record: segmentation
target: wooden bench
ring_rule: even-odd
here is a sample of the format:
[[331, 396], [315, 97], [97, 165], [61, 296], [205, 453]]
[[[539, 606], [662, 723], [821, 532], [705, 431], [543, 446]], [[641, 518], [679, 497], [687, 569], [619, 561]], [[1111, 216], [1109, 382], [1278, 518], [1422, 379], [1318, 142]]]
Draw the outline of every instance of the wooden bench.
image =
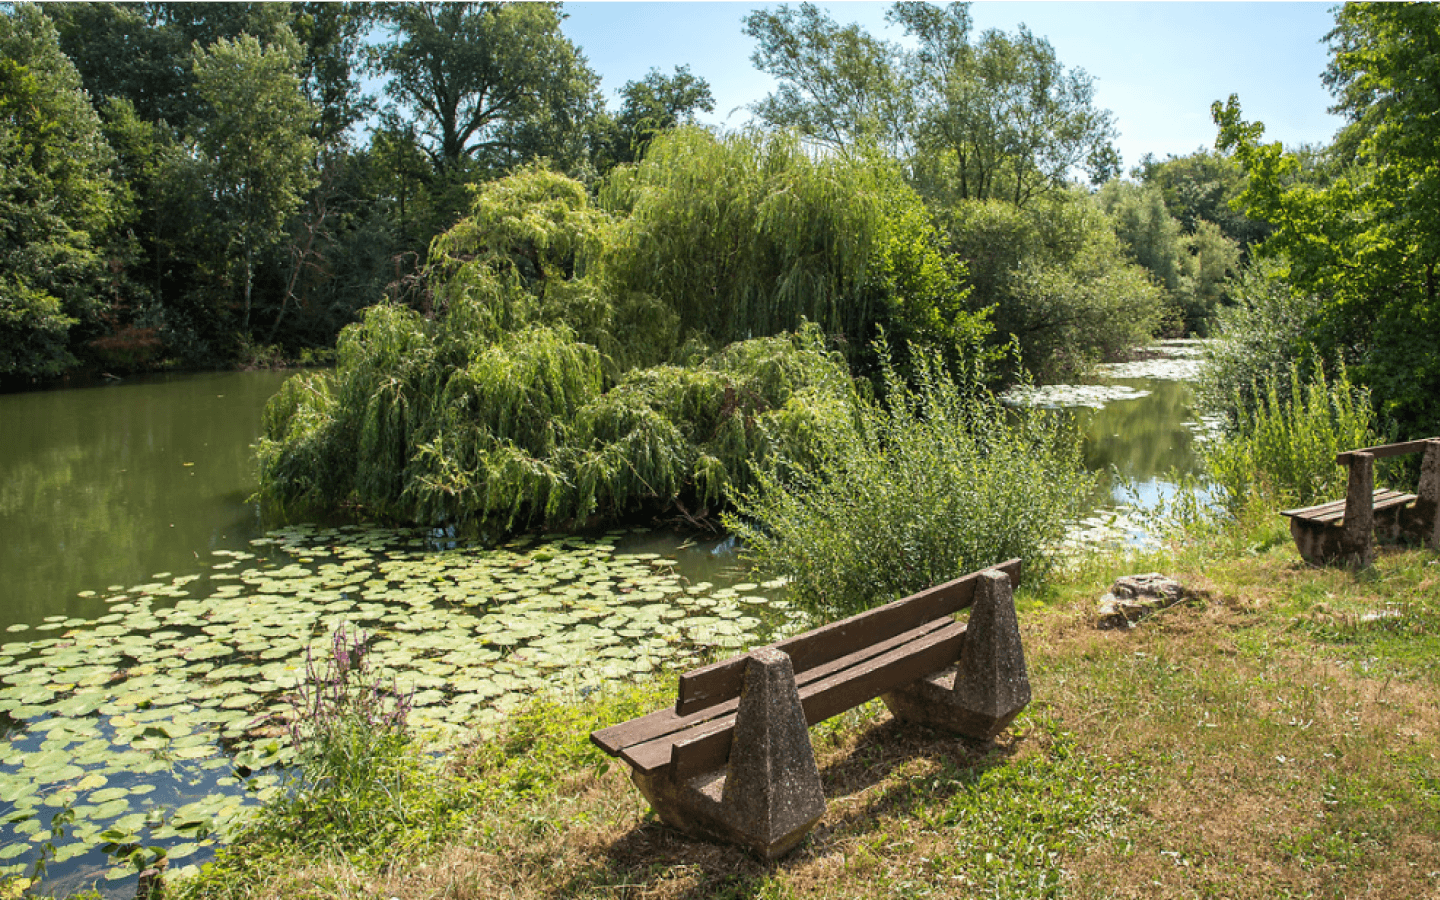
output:
[[[1310, 507], [1282, 511], [1290, 520], [1290, 531], [1304, 560], [1316, 566], [1336, 561], [1362, 568], [1374, 562], [1374, 537], [1389, 541], [1410, 540], [1440, 550], [1440, 456], [1440, 438], [1371, 447], [1337, 454], [1336, 463], [1349, 469], [1346, 498]], [[1374, 459], [1423, 451], [1418, 495], [1374, 487]]]
[[[1021, 571], [1017, 558], [861, 614], [680, 676], [676, 706], [592, 733], [593, 743], [630, 764], [632, 780], [666, 824], [703, 838], [741, 844], [767, 859], [776, 859], [798, 844], [823, 814], [826, 805], [806, 727], [880, 696], [897, 719], [939, 727], [976, 739], [989, 739], [1006, 727], [1031, 699], [1011, 590]], [[973, 605], [968, 622], [957, 622], [952, 615]]]

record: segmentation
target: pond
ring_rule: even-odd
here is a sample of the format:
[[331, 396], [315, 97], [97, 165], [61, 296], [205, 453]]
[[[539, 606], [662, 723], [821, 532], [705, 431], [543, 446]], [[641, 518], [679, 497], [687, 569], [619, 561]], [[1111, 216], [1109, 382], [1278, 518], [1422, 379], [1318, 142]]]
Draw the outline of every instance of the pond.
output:
[[1136, 545], [1150, 541], [1138, 512], [1175, 493], [1175, 478], [1200, 472], [1199, 442], [1213, 429], [1197, 412], [1194, 384], [1199, 376], [1204, 341], [1170, 340], [1148, 347], [1141, 361], [1100, 366], [1094, 376], [1082, 384], [1054, 384], [1032, 389], [1009, 392], [1004, 399], [1011, 404], [1029, 404], [1071, 411], [1084, 440], [1083, 450], [1086, 467], [1101, 475], [1095, 514], [1076, 525], [1070, 543], [1077, 545], [1109, 542]]
[[776, 596], [782, 585], [745, 583], [730, 545], [662, 531], [614, 532], [588, 537], [531, 537], [494, 549], [464, 546], [427, 530], [297, 526], [266, 530], [253, 501], [253, 456], [263, 405], [286, 375], [260, 372], [143, 379], [95, 388], [0, 396], [0, 420], [11, 427], [0, 447], [0, 559], [5, 584], [0, 614], [0, 876], [28, 877], [44, 862], [46, 891], [76, 890], [96, 880], [111, 895], [134, 892], [134, 870], [108, 859], [101, 844], [164, 846], [175, 870], [202, 860], [251, 809], [280, 788], [289, 745], [280, 738], [289, 709], [286, 698], [342, 623], [371, 632], [371, 663], [415, 702], [411, 720], [440, 742], [494, 722], [540, 686], [582, 692], [688, 657], [747, 646], [800, 627], [804, 618]]
[[[255, 442], [263, 406], [287, 374], [253, 372], [148, 378], [99, 387], [0, 396], [0, 577], [0, 740], [0, 875], [27, 876], [45, 859], [47, 891], [75, 890], [96, 881], [110, 896], [134, 892], [134, 872], [96, 848], [104, 842], [165, 846], [176, 870], [201, 861], [256, 805], [281, 788], [289, 746], [282, 736], [290, 691], [303, 676], [308, 652], [322, 653], [337, 626], [357, 626], [373, 635], [371, 662], [415, 701], [413, 720], [442, 742], [496, 721], [540, 685], [583, 693], [689, 657], [751, 645], [808, 624], [784, 599], [782, 584], [748, 581], [728, 543], [651, 530], [527, 538], [493, 550], [464, 546], [435, 533], [344, 525], [266, 528], [253, 502]], [[1072, 406], [1081, 398], [1087, 465], [1121, 473], [1144, 491], [1163, 492], [1166, 473], [1195, 466], [1191, 388], [1171, 370], [1112, 370], [1095, 385], [1055, 389], [1030, 401]]]

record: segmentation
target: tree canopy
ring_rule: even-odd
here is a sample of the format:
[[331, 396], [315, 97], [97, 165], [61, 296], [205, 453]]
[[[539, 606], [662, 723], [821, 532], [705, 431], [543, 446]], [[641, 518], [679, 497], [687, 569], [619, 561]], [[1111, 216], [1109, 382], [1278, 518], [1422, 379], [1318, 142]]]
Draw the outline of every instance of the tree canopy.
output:
[[1264, 143], [1264, 125], [1244, 120], [1238, 96], [1213, 106], [1220, 148], [1233, 151], [1249, 177], [1241, 199], [1249, 215], [1269, 221], [1276, 230], [1261, 249], [1286, 261], [1291, 285], [1324, 298], [1312, 336], [1329, 353], [1341, 352], [1357, 365], [1352, 373], [1371, 388], [1406, 434], [1434, 434], [1440, 427], [1440, 358], [1421, 336], [1433, 334], [1440, 323], [1440, 164], [1440, 8], [1425, 4], [1350, 4], [1338, 11], [1336, 28], [1328, 36], [1333, 58], [1325, 78], [1350, 124], [1342, 138], [1354, 151], [1354, 165], [1324, 185], [1302, 180], [1302, 160], [1276, 143]]
[[0, 191], [0, 375], [38, 376], [58, 374], [75, 361], [69, 348], [71, 326], [96, 322], [106, 300], [110, 256], [121, 252], [116, 230], [128, 212], [123, 191], [110, 175], [115, 158], [73, 65], [60, 49], [56, 29], [37, 7], [20, 6], [0, 18]]
[[[593, 114], [598, 102], [596, 77], [581, 54], [559, 29], [563, 14], [558, 3], [457, 2], [453, 3], [389, 3], [380, 8], [379, 17], [391, 29], [391, 37], [376, 48], [374, 66], [392, 79], [388, 92], [395, 106], [418, 123], [422, 147], [439, 168], [452, 168], [468, 160], [503, 168], [517, 161], [527, 148], [534, 155], [550, 155]], [[538, 137], [546, 143], [534, 146]]]
[[900, 2], [886, 16], [918, 43], [914, 51], [870, 35], [856, 25], [840, 26], [811, 3], [747, 15], [745, 32], [758, 41], [753, 63], [781, 81], [778, 90], [752, 107], [760, 120], [771, 126], [794, 128], [809, 137], [837, 147], [870, 140], [908, 157], [923, 191], [946, 202], [998, 198], [1021, 206], [1044, 193], [1063, 188], [1076, 168], [1085, 170], [1098, 185], [1119, 172], [1120, 159], [1110, 142], [1116, 134], [1111, 113], [1095, 107], [1093, 79], [1082, 70], [1063, 67], [1049, 42], [1021, 26], [1014, 35], [992, 29], [974, 38], [968, 3], [951, 3], [945, 8], [922, 2]]

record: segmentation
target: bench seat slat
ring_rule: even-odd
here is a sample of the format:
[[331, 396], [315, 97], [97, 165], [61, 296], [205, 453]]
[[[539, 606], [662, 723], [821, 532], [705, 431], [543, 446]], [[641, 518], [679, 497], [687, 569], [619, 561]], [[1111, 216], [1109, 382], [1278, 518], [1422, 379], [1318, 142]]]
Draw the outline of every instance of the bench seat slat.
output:
[[[787, 653], [797, 674], [851, 654], [882, 638], [889, 638], [910, 630], [925, 622], [950, 616], [971, 605], [981, 572], [975, 572], [908, 597], [777, 643], [771, 646]], [[738, 696], [743, 679], [746, 655], [740, 655], [681, 675], [675, 712], [682, 716]], [[1021, 560], [1013, 559], [989, 568], [1003, 571], [1015, 585], [1019, 583]]]
[[[592, 733], [591, 738], [596, 745], [613, 757], [629, 747], [682, 732], [708, 720], [734, 713], [738, 707], [738, 697], [715, 705], [702, 708], [693, 713], [681, 716], [671, 707]], [[941, 618], [926, 623], [905, 633], [862, 649], [851, 655], [805, 671], [797, 673], [797, 685], [802, 688], [809, 684], [856, 665], [953, 623], [951, 619]]]
[[[1342, 499], [1315, 506], [1281, 511], [1281, 515], [1302, 519], [1320, 524], [1325, 524], [1343, 519], [1346, 501]], [[1416, 499], [1416, 495], [1388, 489], [1376, 489], [1373, 493], [1372, 505], [1374, 510], [1378, 511], [1406, 504]]]
[[[799, 691], [807, 725], [811, 725], [946, 667], [958, 659], [963, 646], [966, 624], [941, 619], [941, 627], [927, 631], [880, 654], [856, 653], [852, 662], [834, 668], [831, 673], [800, 686]], [[681, 734], [671, 734], [623, 749], [618, 754], [642, 774], [653, 774], [674, 762], [673, 778], [683, 779], [722, 767], [727, 762], [736, 714], [732, 711]]]

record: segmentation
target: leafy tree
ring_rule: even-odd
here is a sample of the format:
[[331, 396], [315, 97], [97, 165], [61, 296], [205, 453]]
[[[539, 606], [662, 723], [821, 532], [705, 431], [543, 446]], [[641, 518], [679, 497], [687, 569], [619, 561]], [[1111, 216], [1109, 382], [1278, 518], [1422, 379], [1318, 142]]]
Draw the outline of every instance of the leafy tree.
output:
[[1131, 173], [1145, 184], [1159, 189], [1167, 211], [1179, 222], [1185, 234], [1194, 234], [1203, 222], [1210, 222], [1217, 226], [1223, 235], [1241, 248], [1243, 258], [1248, 256], [1249, 248], [1265, 238], [1271, 231], [1270, 225], [1247, 216], [1234, 205], [1244, 188], [1246, 176], [1238, 161], [1232, 156], [1203, 148], [1184, 156], [1168, 155], [1162, 162], [1149, 153]]
[[614, 163], [628, 163], [639, 159], [657, 134], [685, 125], [695, 125], [698, 112], [714, 112], [714, 99], [707, 81], [691, 74], [688, 65], [676, 67], [673, 75], [668, 76], [656, 69], [651, 69], [642, 81], [629, 81], [620, 91], [623, 101], [620, 109], [614, 118], [615, 133], [611, 141]]
[[1095, 108], [1093, 79], [1081, 69], [1065, 70], [1048, 41], [1034, 36], [1023, 24], [1013, 36], [991, 29], [972, 44], [968, 4], [953, 3], [944, 9], [921, 2], [897, 2], [887, 17], [903, 25], [920, 47], [907, 58], [907, 66], [923, 100], [917, 140], [937, 181], [956, 199], [1006, 199], [1020, 206], [1038, 195], [1064, 187], [1073, 168], [1085, 168], [1098, 185], [1117, 173], [1119, 159], [1110, 142], [1116, 134], [1111, 113]]
[[878, 153], [851, 152], [814, 157], [791, 135], [742, 134], [718, 138], [700, 129], [682, 129], [660, 136], [639, 166], [616, 168], [601, 190], [601, 202], [622, 219], [605, 270], [613, 291], [652, 296], [677, 315], [681, 341], [694, 337], [712, 345], [793, 330], [808, 320], [844, 342], [854, 361], [861, 361], [878, 325], [897, 337], [945, 346], [971, 345], [987, 331], [983, 315], [968, 306], [958, 270], [940, 253], [941, 239], [917, 194], [906, 184], [896, 162]]
[[751, 107], [760, 121], [774, 128], [794, 128], [811, 138], [833, 146], [845, 146], [868, 140], [896, 149], [905, 143], [909, 131], [908, 122], [913, 114], [910, 89], [899, 66], [899, 47], [869, 35], [857, 25], [840, 26], [810, 2], [753, 12], [744, 19], [744, 32], [759, 43], [751, 58], [755, 67], [780, 79], [778, 91]]
[[124, 194], [109, 172], [116, 161], [73, 65], [61, 52], [56, 31], [38, 7], [23, 5], [9, 8], [0, 19], [0, 189], [0, 376], [34, 377], [58, 374], [76, 361], [70, 350], [72, 326], [95, 323], [107, 299], [110, 262], [124, 253], [115, 230], [128, 212]]
[[203, 48], [222, 38], [233, 40], [246, 33], [268, 43], [278, 39], [290, 16], [290, 4], [271, 3], [123, 3], [44, 3], [45, 12], [56, 22], [64, 52], [74, 61], [94, 102], [99, 105], [112, 98], [128, 100], [143, 121], [165, 123], [179, 135], [188, 130], [191, 117], [200, 113], [203, 102], [195, 92], [193, 64], [196, 45]]
[[992, 319], [999, 340], [1017, 339], [1025, 368], [1041, 376], [1071, 373], [1149, 339], [1169, 315], [1169, 300], [1145, 270], [1131, 261], [1108, 218], [1087, 193], [1076, 190], [1049, 196], [1022, 208], [1002, 200], [964, 201], [945, 212], [952, 250], [967, 265], [972, 306], [993, 308]]
[[1277, 229], [1261, 249], [1284, 258], [1294, 288], [1326, 299], [1313, 333], [1323, 355], [1345, 350], [1356, 380], [1369, 386], [1384, 410], [1408, 437], [1440, 432], [1440, 356], [1425, 338], [1440, 326], [1440, 117], [1440, 7], [1426, 4], [1351, 4], [1340, 9], [1329, 39], [1333, 56], [1325, 78], [1349, 122], [1344, 137], [1354, 149], [1356, 164], [1324, 187], [1301, 180], [1302, 160], [1276, 143], [1263, 143], [1264, 125], [1244, 121], [1237, 96], [1211, 108], [1220, 130], [1217, 146], [1233, 152], [1250, 178], [1241, 199], [1249, 215], [1269, 221]]
[[205, 166], [205, 182], [218, 211], [214, 222], [225, 229], [232, 266], [238, 267], [242, 297], [241, 332], [249, 331], [257, 256], [287, 238], [286, 225], [316, 181], [312, 164], [317, 148], [309, 133], [315, 119], [315, 109], [304, 97], [294, 70], [299, 48], [275, 44], [262, 47], [257, 39], [246, 35], [233, 42], [223, 39], [196, 55], [195, 68], [197, 90], [209, 109], [195, 137], [195, 148]]
[[1064, 188], [1074, 168], [1085, 168], [1098, 185], [1118, 172], [1119, 158], [1110, 142], [1115, 135], [1111, 113], [1095, 108], [1093, 80], [1082, 70], [1062, 67], [1049, 43], [1021, 26], [1014, 36], [992, 29], [974, 41], [968, 3], [953, 3], [944, 8], [921, 2], [900, 2], [886, 14], [918, 44], [912, 52], [869, 35], [855, 25], [841, 27], [811, 4], [753, 13], [746, 20], [746, 33], [760, 41], [752, 61], [781, 81], [778, 91], [752, 108], [770, 126], [795, 128], [810, 138], [838, 147], [873, 140], [905, 155], [925, 194], [943, 201], [996, 198], [1022, 205], [1043, 194]]
[[298, 68], [305, 95], [318, 111], [312, 135], [323, 148], [345, 140], [346, 131], [373, 111], [374, 100], [364, 94], [360, 80], [362, 55], [362, 43], [373, 23], [373, 16], [368, 5], [354, 2], [307, 2], [294, 4], [289, 26], [305, 52]]
[[1107, 184], [1097, 195], [1098, 202], [1112, 217], [1117, 235], [1128, 247], [1134, 260], [1148, 270], [1165, 289], [1180, 312], [1185, 332], [1203, 336], [1209, 333], [1210, 325], [1231, 277], [1239, 270], [1240, 249], [1222, 234], [1218, 226], [1208, 220], [1198, 220], [1193, 231], [1187, 235], [1176, 219], [1168, 212], [1159, 189], [1116, 179]]
[[502, 169], [528, 156], [549, 155], [588, 120], [597, 104], [596, 78], [577, 49], [560, 31], [562, 16], [559, 3], [389, 3], [380, 8], [379, 17], [391, 30], [391, 38], [375, 48], [375, 70], [390, 77], [386, 90], [397, 112], [406, 113], [418, 123], [421, 145], [438, 169], [453, 169], [471, 161]]

